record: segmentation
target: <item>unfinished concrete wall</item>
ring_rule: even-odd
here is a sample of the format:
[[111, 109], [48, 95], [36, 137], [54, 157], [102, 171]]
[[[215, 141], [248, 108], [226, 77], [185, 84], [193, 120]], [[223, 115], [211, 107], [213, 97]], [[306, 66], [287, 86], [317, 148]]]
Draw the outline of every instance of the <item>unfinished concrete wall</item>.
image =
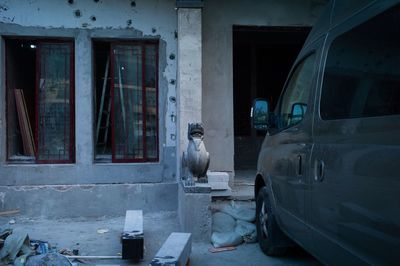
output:
[[178, 103], [178, 122], [179, 126], [178, 135], [179, 142], [178, 145], [177, 168], [179, 173], [181, 166], [181, 157], [183, 153], [187, 149], [188, 141], [187, 135], [188, 131], [188, 123], [202, 122], [202, 70], [201, 23], [201, 8], [179, 8], [178, 12], [178, 93], [177, 97]]
[[[1, 1], [0, 6], [0, 36], [5, 37], [22, 37], [69, 38], [75, 41], [75, 131], [76, 163], [51, 165], [23, 164], [8, 163], [6, 156], [5, 77], [4, 38], [0, 45], [1, 54], [0, 107], [0, 190], [2, 202], [1, 209], [19, 207], [13, 201], [19, 199], [22, 208], [36, 207], [27, 203], [28, 198], [38, 192], [43, 193], [43, 189], [24, 190], [14, 194], [18, 187], [52, 185], [67, 185], [72, 187], [76, 185], [158, 183], [162, 184], [155, 191], [161, 190], [165, 187], [165, 193], [161, 193], [159, 199], [153, 192], [154, 201], [144, 197], [138, 197], [134, 207], [156, 204], [152, 206], [163, 208], [167, 205], [158, 201], [170, 202], [176, 210], [177, 186], [169, 184], [176, 181], [176, 121], [170, 117], [176, 114], [176, 59], [177, 49], [175, 0], [142, 0], [138, 1], [122, 0], [83, 1], [71, 0], [60, 1], [46, 0], [34, 1]], [[126, 163], [122, 164], [102, 163], [94, 163], [94, 118], [93, 103], [94, 91], [93, 86], [92, 39], [121, 39], [126, 40], [159, 39], [159, 96], [158, 100], [159, 112], [159, 147], [160, 161], [155, 163]], [[103, 196], [101, 202], [119, 204], [117, 199], [124, 200], [123, 196], [115, 198], [115, 194], [126, 195], [128, 200], [129, 189], [125, 186], [113, 187], [114, 191], [108, 195], [105, 189], [99, 189], [99, 194], [92, 193], [92, 200]], [[79, 193], [71, 193], [71, 200], [75, 197], [91, 201]], [[112, 204], [105, 204], [103, 213], [112, 208]], [[101, 206], [97, 204], [97, 210], [92, 212], [100, 214]], [[56, 198], [56, 193], [50, 193]], [[134, 185], [135, 189], [141, 185]], [[64, 192], [63, 197], [69, 195]], [[59, 204], [69, 202], [65, 200]]]
[[203, 92], [202, 115], [205, 126], [205, 144], [211, 156], [210, 170], [217, 171], [225, 171], [230, 173], [231, 179], [234, 173], [234, 136], [233, 113], [233, 69], [232, 46], [232, 25], [257, 26], [312, 26], [318, 17], [327, 1], [323, 0], [306, 0], [302, 1], [292, 0], [273, 1], [257, 0], [246, 1], [234, 0], [205, 0], [203, 11], [203, 25], [202, 29], [203, 35], [202, 45], [203, 53]]

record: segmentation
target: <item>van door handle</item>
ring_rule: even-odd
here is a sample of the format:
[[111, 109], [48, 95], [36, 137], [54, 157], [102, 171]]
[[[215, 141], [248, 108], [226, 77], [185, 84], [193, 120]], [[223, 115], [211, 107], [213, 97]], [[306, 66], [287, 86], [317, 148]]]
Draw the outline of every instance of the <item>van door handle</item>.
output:
[[324, 171], [325, 165], [323, 161], [321, 160], [316, 160], [314, 166], [314, 177], [315, 181], [317, 181], [322, 182], [324, 178]]
[[298, 176], [301, 176], [302, 174], [302, 156], [300, 155], [297, 156], [298, 160]]

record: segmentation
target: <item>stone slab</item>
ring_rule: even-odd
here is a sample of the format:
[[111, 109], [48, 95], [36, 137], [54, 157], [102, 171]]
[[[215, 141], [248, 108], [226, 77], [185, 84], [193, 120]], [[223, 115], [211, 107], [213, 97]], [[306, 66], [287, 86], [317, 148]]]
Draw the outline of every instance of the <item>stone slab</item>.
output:
[[169, 265], [182, 266], [186, 265], [189, 260], [190, 255], [191, 251], [191, 233], [180, 233], [174, 232], [170, 234], [170, 235], [159, 250], [150, 264], [150, 266], [160, 266]]
[[122, 236], [122, 259], [127, 259], [137, 261], [143, 259], [144, 247], [143, 222], [143, 214], [142, 210], [127, 210], [126, 212], [124, 229]]

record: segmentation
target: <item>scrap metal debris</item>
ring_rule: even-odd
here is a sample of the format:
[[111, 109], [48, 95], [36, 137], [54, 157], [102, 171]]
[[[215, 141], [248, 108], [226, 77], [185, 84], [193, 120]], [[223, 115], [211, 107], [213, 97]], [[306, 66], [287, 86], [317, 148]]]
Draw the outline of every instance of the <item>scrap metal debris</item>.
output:
[[73, 264], [64, 256], [57, 253], [56, 249], [51, 247], [49, 243], [41, 240], [30, 240], [28, 234], [24, 232], [13, 232], [12, 228], [3, 227], [5, 228], [0, 227], [0, 265], [29, 266], [38, 266], [42, 265], [51, 266], [69, 266]]

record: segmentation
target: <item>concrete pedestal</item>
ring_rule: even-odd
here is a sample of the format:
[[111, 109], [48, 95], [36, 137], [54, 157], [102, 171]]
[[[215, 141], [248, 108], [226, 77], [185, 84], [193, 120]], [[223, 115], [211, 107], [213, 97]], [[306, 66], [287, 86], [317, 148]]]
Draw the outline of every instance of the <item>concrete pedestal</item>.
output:
[[179, 219], [182, 233], [183, 232], [191, 233], [194, 241], [210, 241], [211, 233], [211, 212], [210, 208], [211, 204], [211, 188], [207, 189], [204, 188], [205, 184], [202, 184], [200, 189], [196, 189], [196, 186], [188, 188], [184, 186], [182, 182], [179, 182], [178, 186], [179, 212]]

